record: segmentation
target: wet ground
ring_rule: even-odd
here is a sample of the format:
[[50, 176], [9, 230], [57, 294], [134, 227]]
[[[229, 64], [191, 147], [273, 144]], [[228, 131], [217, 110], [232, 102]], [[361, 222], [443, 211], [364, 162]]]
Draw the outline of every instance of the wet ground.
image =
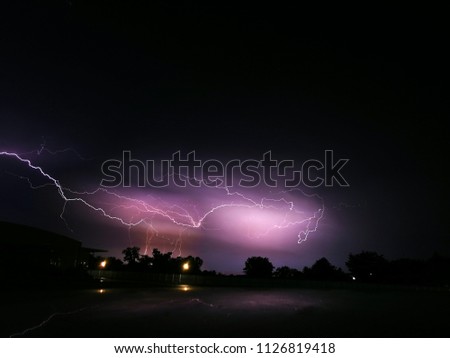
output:
[[174, 287], [112, 288], [97, 289], [53, 290], [22, 289], [2, 292], [0, 332], [1, 337], [219, 337], [450, 337], [450, 292], [353, 290], [319, 289], [216, 288], [181, 285]]

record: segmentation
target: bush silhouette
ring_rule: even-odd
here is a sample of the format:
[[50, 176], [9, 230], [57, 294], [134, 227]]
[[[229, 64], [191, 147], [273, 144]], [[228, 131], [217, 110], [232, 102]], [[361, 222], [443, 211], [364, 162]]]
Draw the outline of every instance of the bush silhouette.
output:
[[247, 259], [245, 263], [245, 266], [243, 270], [247, 276], [254, 277], [271, 277], [274, 269], [274, 265], [270, 262], [268, 258], [264, 257], [258, 257], [254, 256]]

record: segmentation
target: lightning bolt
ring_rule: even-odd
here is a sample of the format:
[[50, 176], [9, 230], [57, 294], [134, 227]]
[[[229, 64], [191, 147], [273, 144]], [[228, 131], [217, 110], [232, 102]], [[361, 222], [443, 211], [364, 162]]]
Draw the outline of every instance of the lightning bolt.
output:
[[21, 332], [18, 332], [10, 335], [9, 338], [11, 338], [23, 336], [28, 333], [35, 330], [39, 329], [48, 324], [51, 320], [57, 316], [70, 315], [74, 314], [79, 313], [89, 308], [90, 307], [85, 307], [71, 311], [65, 312], [56, 312], [52, 314], [44, 320], [38, 324], [32, 327], [26, 329]]
[[[169, 205], [163, 202], [154, 203], [155, 200], [149, 201], [123, 195], [113, 192], [101, 187], [91, 191], [76, 191], [63, 186], [59, 181], [40, 166], [34, 164], [22, 154], [6, 151], [1, 151], [0, 156], [10, 158], [23, 164], [49, 181], [43, 185], [35, 186], [28, 177], [18, 176], [28, 181], [31, 188], [35, 189], [53, 185], [64, 203], [59, 216], [70, 230], [68, 223], [64, 216], [68, 203], [77, 202], [111, 220], [116, 221], [130, 229], [143, 223], [147, 224], [145, 253], [151, 238], [158, 235], [158, 231], [152, 223], [155, 218], [165, 219], [180, 228], [179, 237], [175, 245], [181, 255], [181, 238], [186, 229], [208, 229], [204, 222], [216, 212], [228, 208], [258, 209], [279, 210], [281, 205], [284, 211], [284, 216], [282, 220], [263, 231], [260, 236], [266, 235], [273, 230], [280, 230], [306, 224], [305, 228], [298, 232], [298, 243], [305, 242], [310, 234], [317, 231], [320, 221], [323, 217], [325, 209], [323, 200], [318, 194], [307, 194], [297, 188], [279, 192], [283, 195], [299, 192], [305, 197], [320, 200], [321, 207], [310, 216], [304, 217], [304, 212], [295, 207], [294, 202], [282, 197], [277, 199], [264, 197], [259, 200], [255, 200], [237, 191], [233, 191], [227, 186], [218, 186], [213, 189], [222, 191], [223, 195], [228, 198], [229, 202], [220, 203], [195, 216], [188, 210], [179, 205]], [[100, 195], [116, 202], [103, 202], [99, 205], [95, 203], [95, 197]], [[124, 215], [120, 215], [120, 210], [130, 211], [134, 213], [128, 220]], [[290, 212], [302, 218], [296, 220], [290, 219]], [[44, 149], [44, 144], [37, 153], [41, 153]]]
[[90, 160], [93, 158], [86, 158], [80, 154], [77, 150], [72, 147], [65, 148], [53, 150], [49, 149], [47, 145], [47, 141], [45, 137], [42, 137], [42, 142], [37, 150], [33, 150], [28, 152], [22, 153], [20, 154], [22, 155], [26, 155], [35, 154], [39, 156], [45, 153], [55, 156], [59, 154], [70, 153], [74, 155], [79, 159], [84, 161], [86, 160]]

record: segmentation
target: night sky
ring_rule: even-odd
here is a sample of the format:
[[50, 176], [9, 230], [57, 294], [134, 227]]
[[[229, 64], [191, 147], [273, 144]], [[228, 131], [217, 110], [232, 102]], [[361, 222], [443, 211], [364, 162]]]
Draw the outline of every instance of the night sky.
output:
[[[438, 10], [362, 9], [331, 11], [330, 15], [300, 6], [245, 7], [228, 5], [206, 6], [186, 2], [182, 7], [154, 1], [149, 5], [112, 1], [86, 2], [72, 0], [23, 5], [2, 3], [0, 27], [0, 151], [21, 154], [72, 191], [93, 191], [100, 186], [102, 161], [121, 158], [125, 149], [142, 161], [170, 159], [173, 153], [195, 151], [198, 159], [217, 159], [225, 162], [234, 158], [260, 160], [267, 150], [278, 160], [288, 159], [300, 163], [310, 159], [323, 159], [325, 150], [333, 150], [335, 157], [350, 159], [341, 172], [351, 186], [306, 188], [291, 197], [307, 215], [314, 215], [319, 203], [304, 194], [321, 196], [325, 210], [316, 230], [300, 245], [295, 228], [267, 232], [251, 229], [270, 224], [287, 209], [278, 207], [262, 213], [242, 208], [226, 208], [213, 213], [201, 227], [182, 230], [160, 216], [145, 217], [146, 222], [131, 228], [107, 217], [78, 201], [66, 205], [51, 182], [13, 157], [0, 156], [0, 219], [55, 231], [82, 241], [84, 246], [108, 249], [108, 255], [120, 256], [121, 249], [134, 244], [144, 250], [154, 247], [177, 254], [201, 256], [205, 268], [228, 273], [241, 273], [247, 256], [268, 256], [275, 265], [301, 268], [324, 256], [341, 268], [350, 252], [376, 251], [391, 259], [403, 257], [427, 258], [435, 252], [450, 256], [448, 229], [448, 104], [444, 97], [448, 59], [444, 22]], [[165, 209], [177, 205], [196, 216], [229, 199], [222, 190], [130, 188], [115, 191]], [[124, 201], [111, 203], [111, 196], [94, 195], [82, 197], [131, 223], [136, 221], [142, 213], [126, 211]], [[260, 187], [248, 193], [255, 200], [274, 195], [277, 190]]]

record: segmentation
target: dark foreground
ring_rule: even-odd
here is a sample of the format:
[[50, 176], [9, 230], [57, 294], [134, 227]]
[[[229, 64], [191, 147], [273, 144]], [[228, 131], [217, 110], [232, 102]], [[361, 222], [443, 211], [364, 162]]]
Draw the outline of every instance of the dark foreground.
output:
[[450, 292], [379, 291], [310, 289], [224, 288], [181, 286], [173, 287], [117, 288], [94, 289], [29, 291], [24, 289], [2, 292], [0, 333], [2, 337], [222, 337], [450, 337]]

